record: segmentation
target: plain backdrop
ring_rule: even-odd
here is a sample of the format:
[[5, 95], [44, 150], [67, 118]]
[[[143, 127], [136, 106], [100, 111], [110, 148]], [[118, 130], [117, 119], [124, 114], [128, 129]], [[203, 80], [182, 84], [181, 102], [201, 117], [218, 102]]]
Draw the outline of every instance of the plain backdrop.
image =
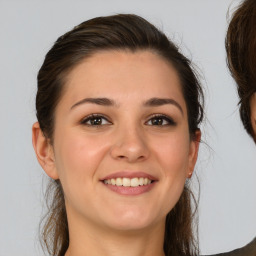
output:
[[[243, 128], [239, 118], [238, 101], [235, 85], [227, 69], [224, 40], [228, 22], [227, 13], [238, 5], [239, 1], [225, 0], [140, 0], [124, 1], [120, 0], [66, 1], [62, 0], [0, 1], [0, 129], [0, 256], [36, 256], [43, 255], [38, 240], [38, 226], [43, 209], [43, 180], [45, 176], [36, 159], [31, 142], [31, 125], [36, 121], [34, 104], [37, 83], [36, 76], [46, 53], [59, 36], [81, 22], [96, 16], [120, 13], [134, 13], [144, 17], [161, 29], [180, 46], [182, 50], [198, 67], [206, 93], [206, 114], [208, 119], [202, 127], [204, 144], [202, 142], [197, 168], [197, 172], [200, 182], [199, 227], [199, 239], [202, 254], [211, 254], [230, 250], [244, 245], [256, 235], [256, 156], [256, 147]], [[194, 188], [198, 190], [196, 183]]]

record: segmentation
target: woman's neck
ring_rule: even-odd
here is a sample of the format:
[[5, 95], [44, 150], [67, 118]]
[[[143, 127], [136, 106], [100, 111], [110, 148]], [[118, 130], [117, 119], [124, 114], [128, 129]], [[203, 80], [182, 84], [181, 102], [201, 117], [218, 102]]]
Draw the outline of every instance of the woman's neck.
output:
[[159, 223], [152, 227], [141, 230], [129, 231], [124, 231], [112, 230], [108, 228], [103, 228], [89, 222], [85, 223], [83, 219], [80, 222], [77, 218], [73, 223], [72, 218], [69, 222], [69, 247], [65, 255], [66, 256], [118, 256], [122, 255], [123, 256], [164, 256], [163, 246], [164, 240], [164, 233], [165, 223]]

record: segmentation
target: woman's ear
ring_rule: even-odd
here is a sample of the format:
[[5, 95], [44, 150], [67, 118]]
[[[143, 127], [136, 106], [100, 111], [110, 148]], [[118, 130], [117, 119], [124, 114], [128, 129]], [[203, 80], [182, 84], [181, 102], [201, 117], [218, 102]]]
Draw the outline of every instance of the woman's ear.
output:
[[46, 173], [47, 175], [53, 179], [59, 179], [58, 174], [56, 168], [53, 148], [51, 144], [49, 139], [45, 137], [40, 127], [38, 122], [37, 122], [33, 124], [32, 129], [32, 141], [35, 152], [39, 163]]
[[194, 169], [197, 159], [199, 150], [199, 146], [201, 139], [201, 132], [199, 128], [195, 133], [193, 138], [191, 140], [190, 144], [189, 161], [189, 165], [187, 175], [188, 178], [192, 178], [191, 177], [193, 173]]

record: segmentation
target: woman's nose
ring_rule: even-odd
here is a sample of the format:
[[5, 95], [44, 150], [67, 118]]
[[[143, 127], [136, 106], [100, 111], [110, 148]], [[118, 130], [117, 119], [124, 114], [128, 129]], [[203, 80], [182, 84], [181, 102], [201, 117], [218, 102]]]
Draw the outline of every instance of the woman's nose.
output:
[[126, 161], [131, 163], [134, 162], [143, 161], [148, 158], [149, 154], [149, 150], [147, 145], [147, 141], [145, 137], [145, 134], [137, 128], [138, 129], [129, 127], [131, 128], [126, 127], [126, 129], [122, 129], [121, 131], [118, 131], [118, 133], [111, 149], [111, 156], [117, 160], [121, 160]]

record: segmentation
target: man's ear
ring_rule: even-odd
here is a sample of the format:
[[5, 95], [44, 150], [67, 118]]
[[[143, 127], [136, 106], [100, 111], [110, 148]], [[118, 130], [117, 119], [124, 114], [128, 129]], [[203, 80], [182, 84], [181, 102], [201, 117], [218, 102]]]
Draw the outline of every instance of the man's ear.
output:
[[188, 178], [192, 178], [191, 177], [193, 173], [194, 169], [197, 159], [199, 150], [199, 146], [201, 139], [201, 133], [200, 129], [198, 129], [193, 136], [193, 138], [191, 140], [190, 144], [189, 161], [189, 165], [187, 175]]
[[53, 148], [48, 138], [46, 138], [41, 130], [38, 122], [37, 122], [33, 124], [32, 129], [32, 141], [35, 152], [39, 163], [44, 170], [48, 176], [55, 180], [59, 178], [58, 175], [55, 164], [54, 153]]

